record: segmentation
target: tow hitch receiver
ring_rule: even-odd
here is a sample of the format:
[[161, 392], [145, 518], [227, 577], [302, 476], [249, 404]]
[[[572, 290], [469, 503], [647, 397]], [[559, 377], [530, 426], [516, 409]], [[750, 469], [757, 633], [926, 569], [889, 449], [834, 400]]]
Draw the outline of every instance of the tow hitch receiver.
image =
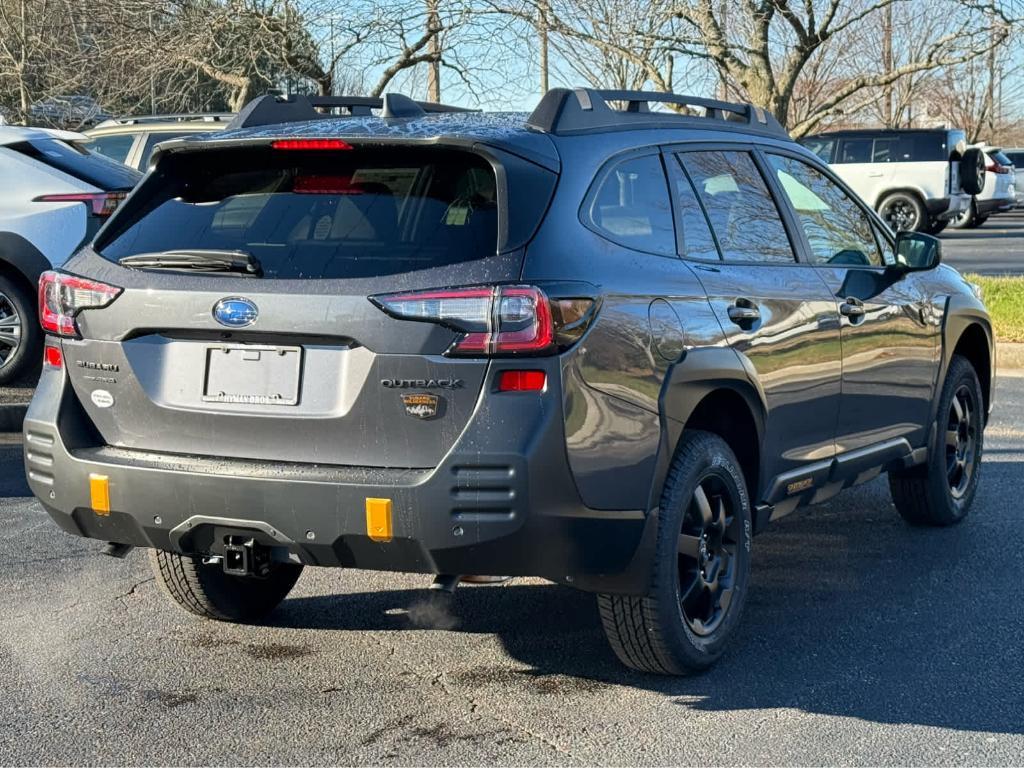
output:
[[240, 536], [228, 536], [224, 549], [223, 568], [225, 573], [237, 576], [255, 576], [264, 577], [268, 575], [270, 571], [271, 554], [269, 549], [259, 544], [252, 538], [247, 538]]

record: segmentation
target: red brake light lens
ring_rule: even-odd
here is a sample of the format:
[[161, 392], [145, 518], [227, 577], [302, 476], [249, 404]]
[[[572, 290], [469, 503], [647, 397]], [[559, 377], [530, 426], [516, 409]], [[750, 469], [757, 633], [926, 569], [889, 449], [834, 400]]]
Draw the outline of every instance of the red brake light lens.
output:
[[78, 336], [78, 330], [75, 318], [80, 310], [107, 307], [123, 290], [97, 281], [51, 271], [42, 273], [39, 282], [39, 311], [40, 323], [45, 331], [62, 336]]
[[555, 331], [550, 303], [542, 290], [532, 286], [498, 286], [415, 292], [371, 297], [372, 301], [385, 312], [400, 319], [434, 322], [464, 333], [446, 353], [450, 355], [473, 356], [531, 354], [544, 354], [555, 350]]
[[127, 196], [127, 192], [103, 192], [101, 193], [81, 193], [51, 194], [38, 196], [32, 200], [38, 202], [82, 202], [88, 206], [91, 215], [104, 218], [110, 216]]
[[543, 391], [546, 385], [546, 372], [538, 370], [507, 370], [500, 373], [498, 381], [498, 391], [503, 392]]
[[338, 139], [281, 139], [273, 141], [271, 145], [273, 149], [282, 150], [350, 150], [354, 148], [345, 141]]

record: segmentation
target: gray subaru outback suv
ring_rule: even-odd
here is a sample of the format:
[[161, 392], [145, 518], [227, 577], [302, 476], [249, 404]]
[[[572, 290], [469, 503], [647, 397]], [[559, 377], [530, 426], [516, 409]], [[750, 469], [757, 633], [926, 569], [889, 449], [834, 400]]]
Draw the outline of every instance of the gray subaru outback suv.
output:
[[505, 574], [542, 577], [597, 594], [603, 626], [619, 659], [635, 669], [676, 675], [708, 666], [722, 653], [748, 597], [751, 540], [770, 520], [887, 472], [897, 511], [912, 524], [951, 525], [966, 516], [976, 492], [993, 382], [992, 327], [981, 300], [957, 272], [940, 264], [939, 242], [925, 234], [893, 233], [818, 158], [792, 141], [771, 116], [754, 107], [669, 94], [555, 89], [529, 114], [475, 114], [402, 98], [258, 99], [224, 133], [164, 143], [149, 174], [89, 246], [40, 281], [41, 319], [47, 333], [44, 371], [25, 423], [25, 459], [31, 488], [61, 529], [107, 542], [111, 555], [147, 546], [157, 578], [176, 603], [199, 616], [231, 621], [259, 621], [283, 600], [306, 565], [455, 575]]

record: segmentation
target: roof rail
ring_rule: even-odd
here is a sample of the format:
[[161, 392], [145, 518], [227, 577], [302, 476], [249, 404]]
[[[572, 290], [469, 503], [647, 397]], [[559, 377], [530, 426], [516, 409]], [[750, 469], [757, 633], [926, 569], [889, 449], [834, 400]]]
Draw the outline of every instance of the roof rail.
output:
[[226, 122], [231, 120], [235, 117], [235, 113], [176, 113], [172, 114], [162, 114], [138, 116], [127, 116], [111, 118], [103, 121], [95, 127], [105, 127], [119, 125], [130, 125], [160, 122], [181, 122], [185, 121], [200, 122]]
[[295, 94], [283, 96], [267, 95], [259, 97], [245, 105], [228, 126], [229, 129], [244, 128], [290, 122], [298, 122], [318, 120], [339, 115], [331, 114], [336, 110], [342, 110], [342, 116], [370, 116], [378, 109], [380, 117], [387, 119], [420, 117], [427, 113], [460, 112], [475, 111], [465, 108], [431, 102], [415, 101], [398, 93], [390, 93], [380, 97], [352, 96], [311, 96]]
[[[539, 131], [560, 135], [568, 135], [606, 130], [642, 128], [678, 128], [680, 120], [699, 121], [711, 119], [742, 126], [747, 130], [774, 135], [788, 137], [786, 131], [770, 113], [756, 106], [677, 94], [645, 91], [554, 88], [548, 91], [526, 121], [527, 126]], [[666, 111], [651, 112], [650, 103], [666, 104], [703, 109], [703, 114], [684, 114]], [[623, 102], [625, 109], [616, 109], [609, 106], [609, 102]]]

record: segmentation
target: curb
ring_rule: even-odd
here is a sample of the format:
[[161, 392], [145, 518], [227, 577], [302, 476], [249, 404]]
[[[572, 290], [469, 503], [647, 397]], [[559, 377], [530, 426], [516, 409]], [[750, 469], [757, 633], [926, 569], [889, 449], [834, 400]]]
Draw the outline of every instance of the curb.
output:
[[997, 373], [1024, 372], [1024, 343], [1014, 343], [1002, 342], [997, 345]]
[[28, 404], [0, 404], [0, 433], [21, 432], [24, 419], [28, 408]]

